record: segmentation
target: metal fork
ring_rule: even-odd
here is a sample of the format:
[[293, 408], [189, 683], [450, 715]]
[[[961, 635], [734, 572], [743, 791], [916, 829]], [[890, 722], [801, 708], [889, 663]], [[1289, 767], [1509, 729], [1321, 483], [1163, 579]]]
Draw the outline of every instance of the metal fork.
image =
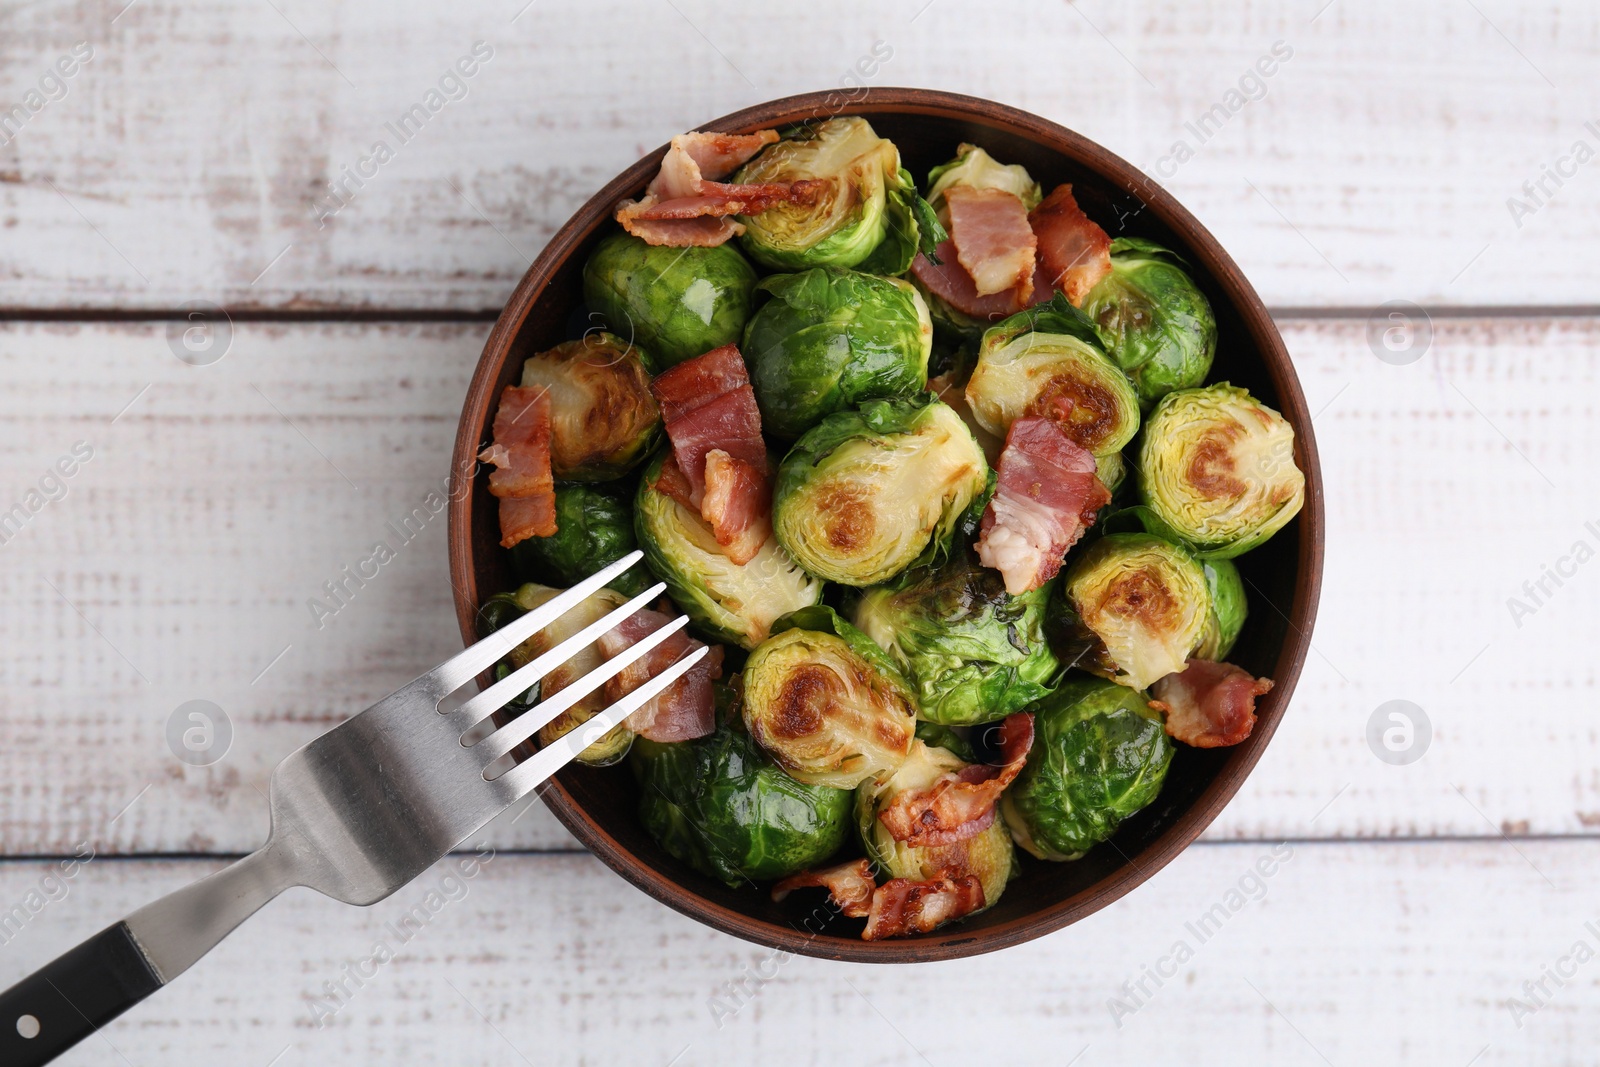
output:
[[533, 790], [583, 750], [688, 671], [707, 651], [700, 648], [527, 760], [495, 775], [507, 756], [542, 727], [661, 643], [688, 621], [681, 616], [479, 741], [480, 724], [543, 676], [655, 599], [666, 588], [658, 583], [452, 710], [440, 710], [444, 699], [643, 558], [637, 550], [486, 637], [285, 758], [272, 773], [270, 788], [271, 829], [266, 845], [215, 874], [144, 906], [0, 995], [0, 1065], [27, 1067], [46, 1063], [181, 974], [242, 922], [290, 886], [305, 886], [352, 905], [373, 905], [408, 884], [504, 809]]

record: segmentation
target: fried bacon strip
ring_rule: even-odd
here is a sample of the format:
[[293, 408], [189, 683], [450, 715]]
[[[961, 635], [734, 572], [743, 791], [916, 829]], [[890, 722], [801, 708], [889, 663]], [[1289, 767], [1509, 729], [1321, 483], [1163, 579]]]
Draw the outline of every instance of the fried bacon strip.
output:
[[795, 889], [815, 887], [827, 889], [835, 904], [846, 917], [863, 918], [868, 916], [874, 895], [875, 883], [869, 861], [863, 858], [815, 871], [803, 871], [779, 881], [773, 888], [771, 894], [773, 902], [781, 902]]
[[896, 840], [914, 847], [947, 846], [977, 835], [993, 823], [997, 804], [1003, 792], [1022, 771], [1033, 742], [1034, 726], [1032, 714], [1017, 712], [1000, 722], [1002, 763], [998, 766], [977, 763], [943, 775], [924, 790], [908, 790], [893, 797], [877, 817]]
[[[631, 714], [626, 721], [632, 731], [653, 741], [672, 742], [688, 740], [711, 733], [715, 726], [713, 681], [721, 675], [722, 646], [717, 645], [682, 677]], [[679, 630], [604, 684], [603, 692], [608, 703], [616, 702], [671, 666], [686, 654], [705, 645]], [[598, 644], [605, 657], [610, 659], [671, 621], [671, 615], [643, 609], [600, 637]]]
[[764, 130], [754, 134], [742, 135], [695, 131], [674, 137], [659, 171], [640, 200], [621, 200], [614, 215], [625, 230], [653, 245], [712, 247], [742, 233], [745, 228], [730, 216], [756, 214], [782, 202], [812, 204], [827, 183], [807, 180], [786, 183], [730, 184], [719, 182], [766, 146], [780, 139], [774, 130]]
[[770, 535], [771, 476], [759, 413], [743, 359], [732, 343], [671, 367], [653, 380], [650, 387], [661, 409], [674, 454], [665, 461], [655, 487], [702, 516], [730, 561], [742, 565], [753, 558]]
[[873, 892], [863, 940], [875, 940], [915, 933], [926, 933], [945, 923], [959, 919], [985, 907], [984, 891], [977, 877], [958, 868], [948, 867], [941, 870], [939, 878], [922, 881], [900, 878], [890, 880]]
[[551, 536], [557, 532], [550, 447], [551, 437], [551, 408], [547, 389], [508, 386], [503, 393], [493, 422], [493, 441], [477, 458], [496, 467], [489, 477], [489, 492], [499, 499], [499, 517], [503, 547], [508, 548], [532, 536]]
[[949, 229], [959, 263], [974, 282], [976, 296], [983, 297], [1013, 291], [1019, 304], [1026, 307], [1031, 299], [1035, 269], [1036, 236], [1030, 225], [1028, 212], [1019, 196], [1003, 189], [983, 189], [958, 185], [948, 190], [945, 195], [950, 220]]
[[977, 550], [981, 564], [1001, 571], [1008, 594], [1017, 595], [1041, 587], [1058, 573], [1065, 554], [1094, 521], [1098, 511], [1111, 497], [1096, 475], [1096, 461], [1090, 453], [1069, 439], [1050, 418], [1029, 415], [1013, 421], [999, 460], [997, 487], [983, 515]]
[[1049, 299], [1053, 291], [1059, 289], [1074, 306], [1081, 306], [1088, 292], [1111, 271], [1109, 249], [1111, 240], [1104, 230], [1086, 216], [1076, 202], [1070, 183], [1057, 186], [1030, 214], [1029, 221], [1037, 240], [1037, 252], [1044, 299]]
[[1247, 739], [1255, 723], [1255, 699], [1272, 690], [1274, 682], [1268, 678], [1257, 679], [1241, 668], [1228, 663], [1191, 658], [1183, 671], [1167, 675], [1152, 685], [1150, 707], [1164, 713], [1166, 732], [1175, 739], [1193, 747], [1208, 748], [1231, 746]]

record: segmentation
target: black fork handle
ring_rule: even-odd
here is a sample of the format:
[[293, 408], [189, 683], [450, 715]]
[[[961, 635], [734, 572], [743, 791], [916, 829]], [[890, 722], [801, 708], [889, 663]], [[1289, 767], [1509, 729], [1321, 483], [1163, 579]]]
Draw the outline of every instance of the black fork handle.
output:
[[0, 994], [0, 1063], [10, 1067], [38, 1067], [48, 1063], [156, 991], [163, 984], [124, 922], [118, 921]]

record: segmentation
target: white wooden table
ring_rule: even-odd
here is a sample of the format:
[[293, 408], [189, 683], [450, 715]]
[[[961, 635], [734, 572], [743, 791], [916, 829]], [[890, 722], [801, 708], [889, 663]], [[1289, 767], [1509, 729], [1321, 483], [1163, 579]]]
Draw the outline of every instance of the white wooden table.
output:
[[[510, 813], [480, 835], [496, 854], [376, 976], [327, 999], [395, 918], [440, 885], [441, 871], [367, 912], [291, 892], [176, 983], [67, 1057], [78, 1065], [522, 1064], [1593, 1064], [1600, 1027], [1600, 846], [1596, 679], [1600, 308], [1600, 9], [1572, 0], [1533, 6], [1498, 0], [966, 4], [956, 0], [720, 6], [703, 1], [141, 0], [9, 1], [0, 24], [0, 513], [38, 493], [38, 510], [0, 553], [0, 987], [147, 899], [199, 876], [262, 840], [267, 774], [282, 755], [457, 647], [440, 519], [425, 527], [346, 608], [318, 628], [306, 603], [443, 479], [460, 399], [494, 311], [553, 229], [604, 179], [675, 132], [757, 100], [841, 83], [864, 55], [892, 53], [865, 82], [951, 88], [1028, 108], [1080, 130], [1155, 174], [1224, 242], [1275, 310], [1316, 415], [1328, 495], [1328, 570], [1314, 648], [1291, 710], [1256, 773], [1200, 844], [1120, 904], [1029, 946], [965, 963], [882, 970], [770, 955], [678, 917], [590, 860], [541, 808]], [[191, 699], [221, 706], [234, 730], [225, 759], [186, 767], [168, 750], [167, 723]], [[1418, 762], [1386, 765], [1365, 740], [1376, 708], [1399, 698], [1425, 709], [1433, 739]], [[199, 367], [174, 358], [170, 320], [194, 300], [232, 314], [225, 357]], [[491, 52], [403, 146], [386, 129], [478, 43]], [[1380, 360], [1370, 340], [1392, 299], [1427, 308], [1408, 363]], [[327, 191], [381, 139], [395, 151], [361, 186]], [[1219, 902], [1240, 904], [1203, 944], [1184, 925]], [[1274, 75], [1229, 90], [1281, 41]], [[1252, 865], [1275, 850], [1289, 858], [1258, 883]]]

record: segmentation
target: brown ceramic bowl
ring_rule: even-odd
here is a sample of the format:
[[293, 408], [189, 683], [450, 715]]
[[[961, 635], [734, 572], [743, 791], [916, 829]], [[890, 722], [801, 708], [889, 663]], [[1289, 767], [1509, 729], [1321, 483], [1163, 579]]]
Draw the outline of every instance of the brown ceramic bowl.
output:
[[[758, 943], [812, 956], [864, 962], [928, 961], [975, 955], [1017, 944], [1065, 926], [1111, 903], [1160, 870], [1211, 823], [1254, 767], [1284, 714], [1308, 650], [1322, 567], [1323, 515], [1320, 473], [1309, 412], [1285, 347], [1258, 295], [1215, 239], [1178, 202], [1129, 163], [1064, 127], [1000, 104], [939, 91], [885, 88], [790, 97], [758, 105], [700, 125], [701, 129], [741, 133], [839, 113], [861, 115], [901, 149], [904, 165], [919, 179], [966, 141], [981, 145], [1002, 161], [1023, 164], [1046, 189], [1071, 181], [1080, 204], [1109, 234], [1150, 238], [1183, 254], [1217, 313], [1219, 346], [1211, 380], [1240, 384], [1283, 413], [1296, 430], [1296, 459], [1307, 480], [1303, 513], [1265, 545], [1238, 560], [1250, 591], [1250, 617], [1230, 660], [1278, 683], [1258, 706], [1258, 722], [1249, 740], [1232, 748], [1200, 750], [1180, 746], [1158, 800], [1122, 825], [1113, 839], [1074, 863], [1048, 863], [1019, 853], [1023, 867], [995, 908], [919, 938], [870, 942], [859, 940], [860, 920], [837, 919], [817, 933], [803, 925], [819, 903], [807, 892], [775, 905], [763, 891], [730, 888], [679, 863], [657, 846], [637, 821], [635, 783], [625, 769], [570, 766], [558, 775], [545, 800], [564, 825], [608, 866], [657, 900], [714, 928]], [[638, 195], [658, 167], [666, 146], [641, 159], [599, 191], [560, 229], [524, 275], [492, 330], [467, 393], [455, 447], [453, 471], [472, 471], [474, 455], [488, 439], [497, 397], [518, 376], [523, 359], [582, 330], [580, 269], [595, 240], [612, 229], [611, 208], [621, 198]], [[515, 585], [507, 553], [500, 548], [496, 507], [481, 473], [450, 496], [449, 550], [460, 628], [466, 642], [476, 639], [475, 616], [481, 600]]]

